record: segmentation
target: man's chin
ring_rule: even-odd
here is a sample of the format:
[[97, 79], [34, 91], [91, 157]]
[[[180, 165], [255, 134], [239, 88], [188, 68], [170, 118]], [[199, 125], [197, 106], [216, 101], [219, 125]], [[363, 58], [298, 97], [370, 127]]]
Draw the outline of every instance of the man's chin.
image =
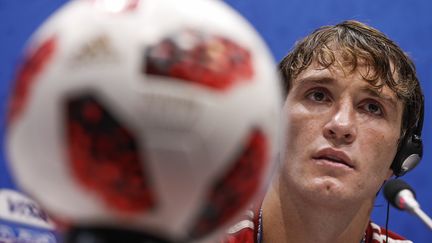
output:
[[325, 177], [323, 178], [315, 178], [310, 181], [309, 185], [307, 185], [304, 192], [308, 195], [310, 201], [315, 201], [321, 204], [336, 204], [345, 203], [348, 201], [352, 201], [355, 196], [354, 193], [349, 191], [347, 187], [346, 183], [337, 178], [331, 177]]

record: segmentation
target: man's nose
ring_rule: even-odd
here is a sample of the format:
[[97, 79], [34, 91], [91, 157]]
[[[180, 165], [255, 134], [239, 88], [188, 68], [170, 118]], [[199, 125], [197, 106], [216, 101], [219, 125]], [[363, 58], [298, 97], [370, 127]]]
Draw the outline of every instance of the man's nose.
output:
[[357, 134], [357, 128], [355, 122], [355, 112], [354, 108], [350, 103], [346, 102], [347, 103], [340, 104], [334, 107], [335, 108], [330, 116], [329, 121], [325, 124], [323, 129], [324, 137], [330, 141], [335, 145], [351, 144], [356, 138]]

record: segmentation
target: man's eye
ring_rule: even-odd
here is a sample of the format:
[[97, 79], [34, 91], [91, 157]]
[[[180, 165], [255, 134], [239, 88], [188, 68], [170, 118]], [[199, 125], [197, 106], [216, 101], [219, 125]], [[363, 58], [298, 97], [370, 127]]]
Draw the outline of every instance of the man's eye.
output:
[[379, 104], [373, 103], [368, 103], [363, 106], [364, 110], [368, 112], [373, 114], [374, 115], [381, 116], [383, 113], [382, 109]]
[[315, 90], [311, 92], [309, 93], [308, 93], [307, 97], [311, 100], [319, 102], [323, 102], [327, 100], [328, 100], [328, 98], [325, 92], [319, 90]]

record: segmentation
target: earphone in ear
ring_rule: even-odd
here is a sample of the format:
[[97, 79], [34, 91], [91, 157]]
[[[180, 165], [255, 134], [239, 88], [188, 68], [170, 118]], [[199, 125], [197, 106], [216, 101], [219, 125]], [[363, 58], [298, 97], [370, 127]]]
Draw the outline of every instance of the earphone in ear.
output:
[[419, 117], [415, 127], [408, 132], [403, 140], [395, 157], [392, 163], [391, 168], [396, 176], [399, 177], [403, 175], [414, 168], [418, 165], [422, 157], [423, 153], [423, 146], [421, 136], [422, 129], [423, 125], [424, 113], [424, 104], [421, 104], [421, 107]]
[[422, 143], [421, 137], [416, 134], [410, 134], [405, 140], [393, 161], [391, 168], [392, 168], [395, 175], [399, 177], [403, 175], [417, 166], [421, 159], [423, 154]]

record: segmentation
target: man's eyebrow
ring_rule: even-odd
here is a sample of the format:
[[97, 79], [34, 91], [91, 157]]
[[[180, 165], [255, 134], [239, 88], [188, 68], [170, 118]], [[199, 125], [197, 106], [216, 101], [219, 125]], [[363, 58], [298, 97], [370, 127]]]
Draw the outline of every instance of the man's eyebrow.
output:
[[301, 85], [301, 84], [310, 83], [323, 84], [327, 84], [335, 82], [334, 78], [325, 76], [308, 76], [303, 78], [302, 78], [298, 80], [297, 79], [297, 83]]
[[376, 98], [383, 100], [387, 102], [391, 105], [395, 107], [397, 107], [397, 98], [389, 95], [384, 94], [378, 90], [374, 88], [370, 87], [365, 87], [361, 90]]
[[[378, 99], [384, 100], [387, 104], [388, 103], [395, 108], [397, 107], [397, 97], [384, 94], [374, 87], [366, 86], [367, 87], [363, 87], [361, 91], [365, 92], [374, 97]], [[311, 76], [307, 76], [298, 80], [297, 81], [298, 85], [301, 86], [311, 83], [316, 84], [330, 84], [335, 82], [334, 78], [330, 76], [312, 75]]]

